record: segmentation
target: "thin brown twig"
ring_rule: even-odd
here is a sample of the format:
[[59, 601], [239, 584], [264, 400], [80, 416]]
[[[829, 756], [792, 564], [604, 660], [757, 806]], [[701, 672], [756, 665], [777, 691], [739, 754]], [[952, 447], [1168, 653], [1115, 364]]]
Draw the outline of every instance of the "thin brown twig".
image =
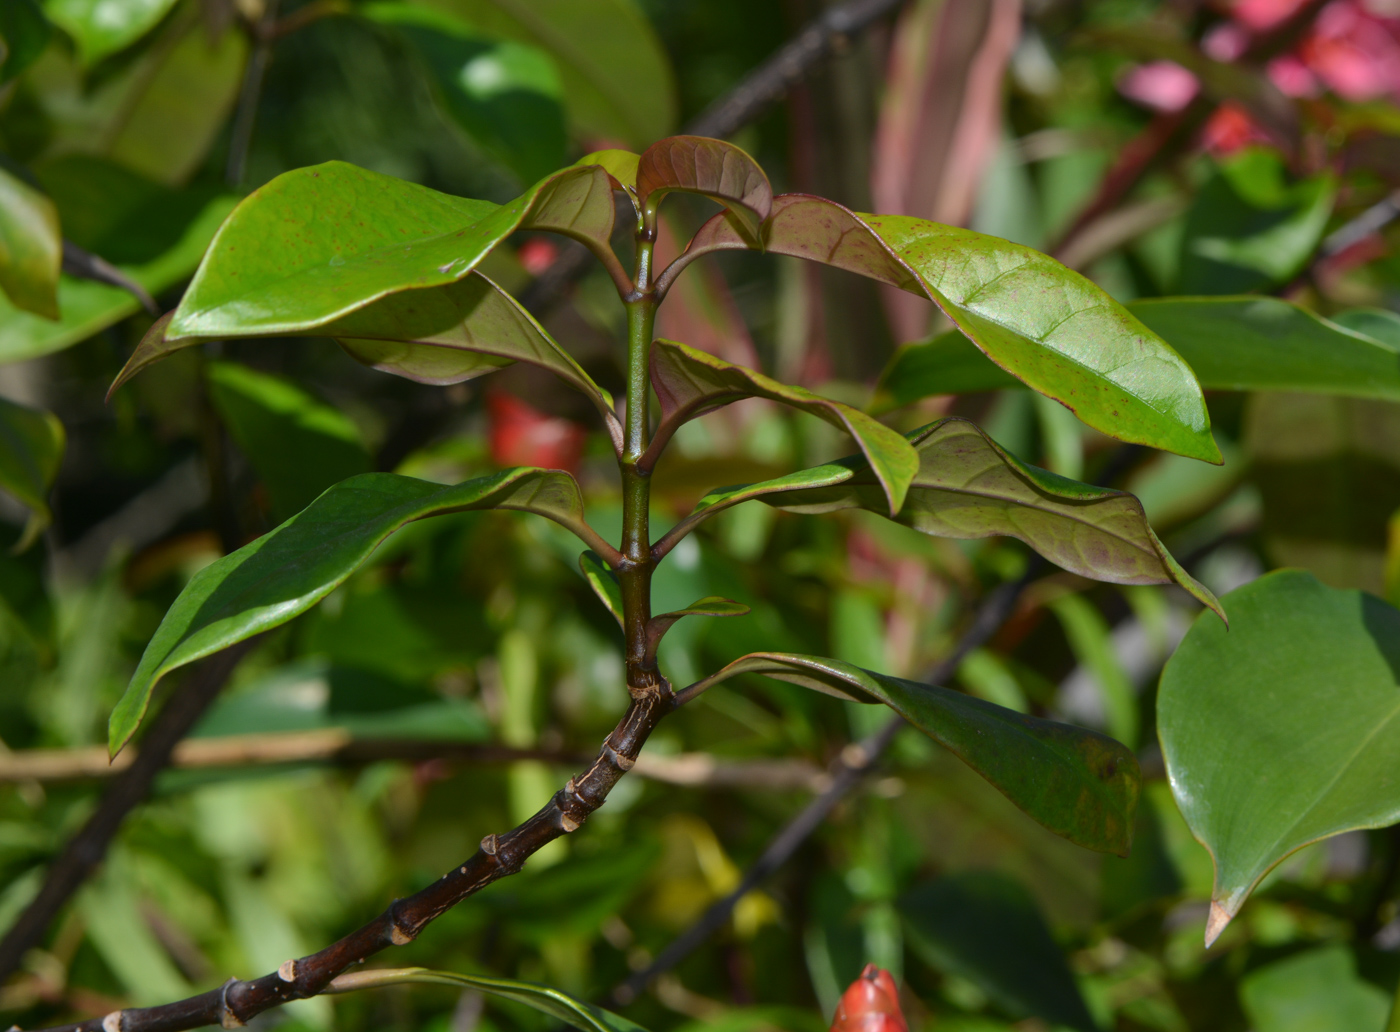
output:
[[24, 953], [39, 942], [50, 922], [101, 861], [127, 814], [147, 797], [157, 774], [166, 766], [177, 742], [186, 734], [217, 695], [239, 660], [254, 645], [252, 638], [209, 659], [176, 688], [142, 740], [142, 753], [118, 776], [87, 823], [68, 843], [52, 864], [38, 893], [0, 941], [0, 980], [16, 969]]

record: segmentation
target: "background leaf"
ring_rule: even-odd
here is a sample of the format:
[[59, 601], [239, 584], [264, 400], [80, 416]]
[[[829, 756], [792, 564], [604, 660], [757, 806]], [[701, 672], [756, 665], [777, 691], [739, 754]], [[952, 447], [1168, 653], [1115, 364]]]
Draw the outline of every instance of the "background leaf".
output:
[[62, 256], [62, 243], [57, 209], [46, 196], [5, 169], [0, 168], [0, 287], [15, 307], [57, 320], [59, 312], [56, 290]]
[[114, 3], [109, 0], [47, 0], [46, 11], [50, 19], [74, 39], [83, 62], [89, 65], [134, 43], [152, 29], [174, 6], [177, 0], [124, 0]]
[[21, 551], [28, 547], [51, 522], [49, 495], [63, 458], [66, 436], [62, 423], [50, 412], [34, 409], [0, 398], [0, 486], [31, 510], [31, 516], [13, 550]]
[[4, 47], [4, 53], [0, 60], [0, 85], [10, 81], [28, 68], [41, 54], [49, 41], [51, 26], [36, 0], [15, 0], [0, 7], [0, 41]]
[[1214, 941], [1267, 871], [1305, 844], [1354, 828], [1380, 827], [1400, 820], [1400, 716], [1400, 612], [1367, 594], [1328, 588], [1306, 572], [1282, 569], [1227, 594], [1222, 601], [1231, 622], [1229, 630], [1212, 619], [1198, 619], [1164, 669], [1158, 700], [1159, 731], [1173, 792], [1194, 835], [1212, 852], [1216, 872], [1207, 942]]
[[1245, 1012], [1259, 1032], [1385, 1032], [1390, 1005], [1386, 992], [1357, 976], [1354, 958], [1344, 945], [1332, 945], [1312, 949], [1255, 969], [1241, 981], [1240, 996]]

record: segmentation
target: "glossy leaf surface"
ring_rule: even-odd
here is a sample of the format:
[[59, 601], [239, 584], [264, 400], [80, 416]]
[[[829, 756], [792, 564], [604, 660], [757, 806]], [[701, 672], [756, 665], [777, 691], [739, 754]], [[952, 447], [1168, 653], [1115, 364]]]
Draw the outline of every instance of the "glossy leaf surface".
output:
[[32, 512], [13, 551], [25, 550], [52, 521], [49, 505], [49, 494], [59, 469], [65, 449], [66, 437], [63, 425], [53, 413], [28, 407], [0, 398], [0, 487]]
[[[1221, 460], [1209, 430], [1209, 422], [1199, 385], [1181, 357], [1092, 282], [1039, 252], [990, 236], [909, 217], [858, 215], [828, 200], [790, 193], [775, 198], [771, 220], [764, 226], [763, 249], [821, 262], [930, 297], [974, 343], [999, 366], [1038, 391], [1065, 404], [1086, 423], [1114, 437], [1217, 463]], [[741, 230], [723, 215], [708, 222], [694, 238], [689, 252], [745, 247]]]
[[354, 572], [393, 531], [411, 521], [452, 512], [490, 508], [516, 509], [540, 514], [586, 535], [578, 484], [565, 472], [519, 468], [449, 487], [386, 473], [366, 473], [334, 485], [296, 516], [269, 533], [199, 571], [176, 599], [155, 633], [109, 723], [109, 746], [114, 754], [130, 739], [143, 717], [156, 682], [168, 672], [286, 622], [309, 609]]
[[692, 603], [681, 609], [653, 616], [647, 624], [648, 658], [654, 658], [656, 648], [664, 636], [674, 624], [683, 618], [690, 616], [732, 617], [748, 615], [751, 611], [749, 606], [718, 596], [708, 596]]
[[[904, 507], [894, 519], [930, 535], [964, 539], [1003, 535], [1018, 538], [1064, 569], [1093, 579], [1126, 584], [1178, 583], [1208, 607], [1219, 607], [1212, 593], [1182, 569], [1153, 533], [1139, 501], [1128, 493], [1080, 483], [1020, 462], [967, 420], [949, 417], [908, 435], [921, 460]], [[822, 513], [861, 507], [885, 516], [887, 511], [876, 479], [865, 460], [853, 457], [766, 482], [724, 489], [705, 496], [688, 522], [752, 498], [793, 512]]]
[[1164, 669], [1158, 700], [1159, 732], [1173, 793], [1194, 835], [1209, 849], [1216, 865], [1207, 942], [1215, 939], [1268, 870], [1304, 845], [1350, 829], [1386, 826], [1400, 819], [1400, 612], [1364, 592], [1332, 589], [1301, 570], [1280, 570], [1240, 587], [1222, 600], [1231, 622], [1229, 630], [1213, 619], [1198, 619]]
[[320, 328], [392, 293], [450, 284], [463, 279], [488, 252], [518, 228], [551, 229], [595, 242], [608, 240], [613, 223], [612, 193], [606, 173], [595, 166], [564, 170], [545, 179], [505, 206], [456, 197], [338, 161], [284, 173], [243, 201], [220, 230], [170, 324], [169, 336], [250, 336], [293, 333]]
[[849, 405], [820, 397], [800, 387], [782, 384], [756, 371], [733, 364], [677, 342], [657, 340], [651, 351], [651, 381], [661, 406], [662, 417], [656, 434], [659, 441], [667, 440], [676, 427], [697, 416], [746, 397], [762, 397], [804, 410], [849, 433], [862, 449], [886, 499], [886, 511], [893, 514], [901, 509], [911, 479], [918, 468], [918, 458], [903, 436]]
[[156, 26], [175, 4], [176, 0], [123, 0], [115, 3], [110, 0], [47, 0], [46, 9], [47, 16], [72, 37], [85, 64], [91, 64], [133, 43]]
[[56, 291], [62, 257], [62, 241], [57, 210], [50, 198], [0, 166], [0, 287], [14, 306], [50, 319], [58, 319], [59, 311]]
[[474, 140], [526, 182], [533, 182], [564, 164], [566, 141], [559, 75], [550, 57], [536, 47], [516, 41], [488, 39], [470, 25], [443, 12], [403, 3], [374, 3], [361, 10], [374, 21], [392, 26], [413, 50], [433, 84], [444, 111]]
[[525, 1005], [584, 1032], [647, 1032], [642, 1027], [616, 1014], [577, 1000], [557, 989], [514, 980], [454, 974], [421, 968], [373, 969], [355, 971], [336, 977], [327, 991], [333, 993], [342, 993], [391, 985], [410, 984], [442, 985], [477, 991]]
[[885, 704], [938, 743], [944, 745], [1033, 818], [1057, 834], [1087, 848], [1126, 855], [1131, 841], [1132, 817], [1140, 789], [1139, 768], [1134, 754], [1121, 744], [1097, 732], [1024, 715], [954, 691], [875, 673], [835, 659], [776, 653], [755, 653], [734, 661], [698, 684], [706, 687], [742, 673], [756, 673], [856, 702]]
[[1052, 1026], [1087, 1032], [1098, 1032], [1063, 952], [1055, 940], [1034, 898], [1017, 880], [997, 871], [973, 871], [938, 878], [917, 886], [901, 896], [896, 904], [914, 950], [942, 972], [968, 979], [1013, 1018], [1039, 1017]]
[[624, 609], [619, 581], [616, 574], [596, 552], [589, 550], [582, 553], [579, 558], [579, 566], [584, 577], [599, 599], [615, 619], [621, 629], [624, 625]]
[[341, 411], [317, 399], [289, 381], [231, 362], [211, 362], [206, 372], [210, 398], [228, 430], [266, 488], [271, 499], [274, 518], [278, 523], [296, 514], [330, 486], [352, 476], [370, 472], [373, 463], [356, 426]]
[[667, 53], [643, 11], [631, 0], [440, 0], [425, 0], [428, 6], [454, 14], [489, 36], [532, 44], [551, 55], [559, 70], [564, 105], [576, 138], [619, 140], [639, 150], [673, 130], [677, 106], [674, 78]]
[[746, 152], [724, 141], [694, 136], [677, 136], [661, 140], [649, 147], [640, 155], [636, 183], [639, 204], [647, 205], [649, 198], [673, 191], [699, 194], [723, 204], [745, 228], [751, 239], [757, 240], [760, 225], [770, 214], [773, 201], [772, 189], [766, 174]]
[[637, 178], [641, 155], [629, 151], [618, 149], [607, 149], [590, 153], [575, 162], [576, 166], [598, 165], [604, 168], [612, 179], [614, 188], [624, 190], [635, 201], [637, 193]]

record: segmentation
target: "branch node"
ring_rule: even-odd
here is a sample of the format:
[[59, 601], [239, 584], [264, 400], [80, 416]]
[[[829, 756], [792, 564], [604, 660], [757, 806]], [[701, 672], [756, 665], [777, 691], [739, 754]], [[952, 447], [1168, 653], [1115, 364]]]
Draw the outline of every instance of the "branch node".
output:
[[103, 1032], [121, 1032], [122, 1028], [122, 1019], [123, 1013], [120, 1009], [109, 1013], [102, 1018], [102, 1026]]
[[581, 826], [580, 822], [574, 819], [561, 808], [556, 807], [555, 812], [556, 816], [555, 825], [566, 833], [571, 833], [577, 830]]
[[297, 964], [295, 958], [284, 961], [278, 968], [277, 973], [280, 980], [284, 982], [291, 983], [295, 981]]
[[230, 977], [222, 987], [220, 999], [220, 1026], [225, 1029], [233, 1029], [243, 1027], [246, 1023], [233, 1012], [228, 1000], [228, 995], [230, 988], [238, 984], [238, 978]]
[[636, 760], [617, 751], [613, 746], [610, 738], [603, 743], [602, 751], [610, 763], [623, 772], [629, 771], [635, 766]]
[[404, 930], [396, 923], [391, 924], [390, 933], [390, 940], [395, 945], [404, 945], [412, 942], [415, 936]]
[[480, 843], [480, 850], [489, 856], [496, 857], [498, 852], [499, 842], [498, 837], [494, 832], [484, 837]]

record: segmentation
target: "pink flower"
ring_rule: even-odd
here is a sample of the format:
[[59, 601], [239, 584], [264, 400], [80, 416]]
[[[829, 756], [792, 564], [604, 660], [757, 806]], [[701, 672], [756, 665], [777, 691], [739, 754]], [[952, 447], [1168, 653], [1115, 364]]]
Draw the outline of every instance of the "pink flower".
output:
[[1311, 70], [1296, 55], [1287, 54], [1276, 57], [1267, 64], [1267, 74], [1275, 86], [1286, 96], [1297, 98], [1317, 96], [1321, 91], [1321, 87]]
[[1199, 91], [1199, 83], [1195, 75], [1180, 65], [1170, 61], [1161, 60], [1134, 67], [1118, 81], [1118, 89], [1125, 97], [1157, 112], [1176, 112], [1182, 110], [1192, 101]]
[[587, 436], [586, 428], [569, 420], [544, 414], [513, 395], [493, 390], [487, 397], [489, 420], [489, 443], [493, 461], [500, 466], [526, 466], [577, 471]]
[[1207, 32], [1201, 43], [1202, 49], [1208, 56], [1217, 61], [1228, 63], [1236, 60], [1243, 55], [1250, 42], [1250, 33], [1244, 28], [1234, 22], [1221, 22]]
[[1254, 32], [1266, 31], [1277, 26], [1288, 19], [1302, 7], [1306, 0], [1234, 0], [1225, 5], [1227, 12], [1231, 19]]
[[1300, 57], [1307, 67], [1333, 91], [1347, 100], [1358, 101], [1370, 100], [1390, 94], [1400, 98], [1400, 38], [1396, 38], [1400, 23], [1393, 19], [1377, 17], [1354, 0], [1335, 0], [1321, 11], [1300, 49]]

